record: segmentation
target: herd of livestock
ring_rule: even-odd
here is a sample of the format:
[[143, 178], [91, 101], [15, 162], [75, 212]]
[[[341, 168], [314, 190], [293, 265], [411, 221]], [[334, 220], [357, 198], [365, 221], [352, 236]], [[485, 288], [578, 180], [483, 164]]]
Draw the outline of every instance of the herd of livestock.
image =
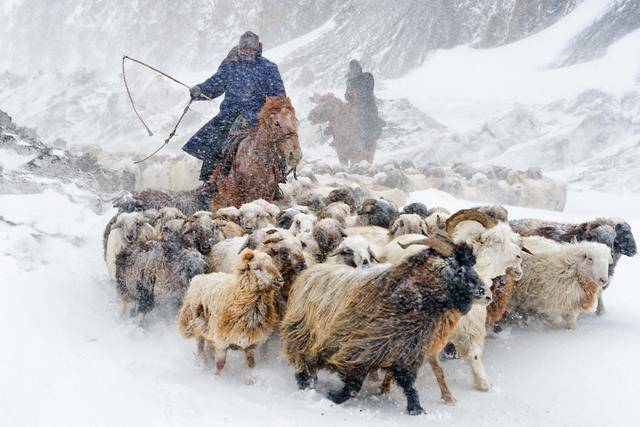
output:
[[347, 187], [335, 188], [323, 195], [294, 181], [285, 185], [280, 206], [260, 200], [211, 212], [208, 186], [185, 192], [146, 190], [116, 201], [119, 210], [104, 231], [104, 254], [109, 274], [122, 304], [124, 316], [136, 316], [139, 322], [161, 301], [179, 301], [177, 325], [184, 338], [195, 338], [200, 359], [214, 358], [214, 375], [222, 372], [228, 349], [244, 351], [246, 358], [246, 382], [250, 383], [257, 351], [273, 334], [280, 334], [284, 352], [300, 389], [314, 386], [320, 368], [337, 372], [345, 385], [327, 396], [338, 404], [356, 395], [366, 379], [380, 382], [383, 394], [394, 381], [406, 394], [408, 414], [423, 413], [415, 386], [417, 372], [425, 361], [431, 365], [445, 402], [454, 402], [438, 358], [445, 348], [454, 350], [469, 364], [476, 389], [487, 390], [491, 386], [481, 359], [488, 327], [498, 329], [506, 322], [537, 317], [553, 326], [574, 329], [580, 313], [604, 310], [602, 295], [610, 283], [620, 256], [635, 256], [636, 245], [629, 225], [624, 220], [601, 218], [578, 224], [565, 224], [532, 219], [510, 220], [503, 206], [485, 206], [453, 212], [412, 202], [401, 210], [390, 200], [365, 196]]

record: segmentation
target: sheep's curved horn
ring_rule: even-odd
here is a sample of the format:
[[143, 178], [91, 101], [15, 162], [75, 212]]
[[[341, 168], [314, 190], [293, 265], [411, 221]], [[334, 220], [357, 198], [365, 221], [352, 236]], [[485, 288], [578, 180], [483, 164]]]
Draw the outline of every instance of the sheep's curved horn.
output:
[[496, 225], [497, 221], [485, 214], [474, 209], [465, 209], [457, 212], [447, 219], [445, 223], [445, 231], [448, 235], [452, 234], [458, 224], [464, 221], [475, 221], [479, 223], [486, 228], [490, 228]]
[[429, 246], [435, 250], [439, 253], [447, 257], [452, 255], [455, 246], [452, 242], [444, 240], [440, 238], [430, 237], [426, 237], [428, 238], [418, 240], [404, 244], [398, 241], [398, 245], [404, 249], [416, 244]]

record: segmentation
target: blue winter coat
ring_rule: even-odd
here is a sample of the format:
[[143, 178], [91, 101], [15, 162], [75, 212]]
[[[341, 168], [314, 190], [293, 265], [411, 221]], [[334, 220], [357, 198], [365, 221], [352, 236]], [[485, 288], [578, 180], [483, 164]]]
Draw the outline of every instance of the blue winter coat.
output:
[[201, 159], [206, 159], [210, 157], [221, 158], [224, 147], [223, 142], [213, 140], [223, 131], [225, 135], [234, 119], [240, 115], [246, 118], [252, 127], [256, 126], [258, 122], [258, 115], [267, 97], [278, 96], [287, 96], [278, 68], [275, 64], [258, 54], [254, 61], [240, 59], [235, 47], [220, 65], [216, 73], [204, 82], [199, 84], [203, 94], [212, 99], [224, 94], [225, 98], [221, 104], [219, 114], [202, 127], [183, 147], [184, 151]]

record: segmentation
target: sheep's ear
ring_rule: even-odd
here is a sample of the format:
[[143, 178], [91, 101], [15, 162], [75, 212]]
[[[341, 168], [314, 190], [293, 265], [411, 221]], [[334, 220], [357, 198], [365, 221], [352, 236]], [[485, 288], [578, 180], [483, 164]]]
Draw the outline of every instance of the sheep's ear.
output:
[[421, 228], [422, 234], [426, 236], [430, 234], [429, 233], [428, 227], [426, 221], [422, 220], [421, 223]]
[[253, 250], [249, 249], [244, 249], [241, 253], [241, 259], [244, 264], [247, 264], [254, 258], [255, 254]]
[[376, 262], [376, 263], [380, 263], [372, 249], [369, 246], [368, 251], [369, 255], [371, 259], [372, 260]]
[[400, 221], [396, 220], [398, 219], [394, 220], [389, 228], [389, 234], [394, 235], [397, 230], [399, 226], [398, 222]]
[[343, 254], [343, 248], [339, 247], [332, 252], [327, 256], [332, 257], [337, 256]]

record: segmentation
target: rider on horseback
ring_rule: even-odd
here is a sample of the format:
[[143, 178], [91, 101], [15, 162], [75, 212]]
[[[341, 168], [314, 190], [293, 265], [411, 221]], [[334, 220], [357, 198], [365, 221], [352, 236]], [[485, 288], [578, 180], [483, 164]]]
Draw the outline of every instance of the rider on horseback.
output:
[[239, 45], [233, 48], [221, 64], [215, 74], [204, 82], [192, 87], [190, 91], [193, 100], [203, 100], [203, 94], [212, 99], [225, 93], [225, 97], [220, 106], [219, 113], [190, 138], [183, 148], [185, 152], [203, 161], [200, 176], [200, 181], [207, 181], [224, 155], [227, 144], [227, 137], [233, 124], [239, 118], [245, 119], [250, 127], [256, 127], [258, 120], [258, 115], [267, 97], [286, 96], [285, 89], [277, 66], [262, 56], [262, 45], [257, 35], [249, 30], [240, 37]]
[[376, 141], [380, 136], [382, 131], [382, 122], [379, 117], [374, 94], [374, 76], [369, 72], [363, 72], [358, 60], [352, 59], [349, 64], [349, 71], [347, 75], [347, 80], [345, 98], [349, 105], [358, 116], [363, 140], [369, 149], [374, 149]]

